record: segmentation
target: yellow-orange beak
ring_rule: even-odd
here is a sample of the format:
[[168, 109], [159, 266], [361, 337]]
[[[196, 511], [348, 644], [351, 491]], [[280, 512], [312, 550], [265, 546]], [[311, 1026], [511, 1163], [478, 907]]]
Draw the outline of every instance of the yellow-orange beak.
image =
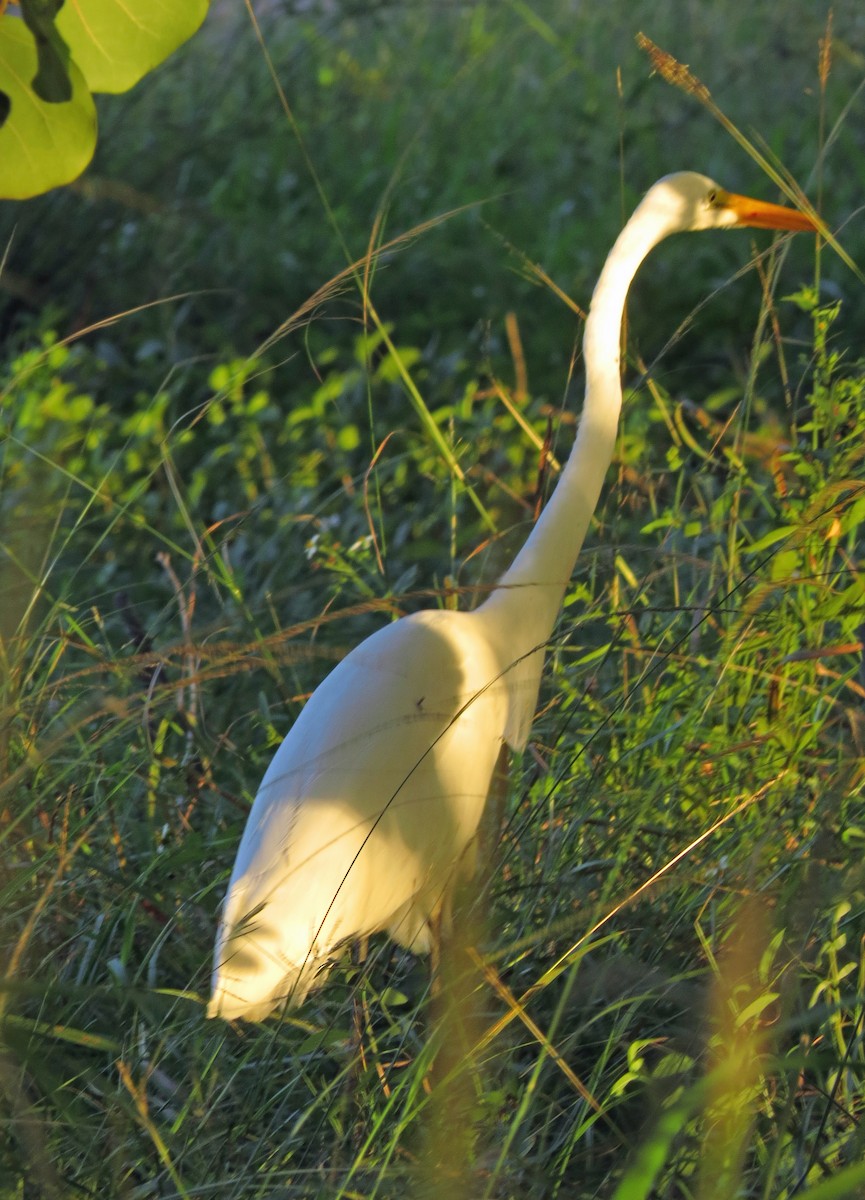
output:
[[725, 192], [717, 197], [717, 202], [732, 211], [739, 225], [802, 232], [815, 231], [819, 228], [810, 216], [796, 209], [765, 202], [735, 193]]

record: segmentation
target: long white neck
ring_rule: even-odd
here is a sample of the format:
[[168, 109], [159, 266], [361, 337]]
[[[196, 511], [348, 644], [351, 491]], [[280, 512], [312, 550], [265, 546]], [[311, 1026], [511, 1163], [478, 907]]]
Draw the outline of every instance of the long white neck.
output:
[[625, 226], [608, 257], [593, 294], [583, 340], [586, 381], [584, 407], [575, 443], [551, 498], [522, 549], [486, 601], [475, 611], [488, 622], [491, 633], [514, 658], [526, 655], [549, 639], [562, 599], [589, 526], [614, 450], [622, 399], [620, 375], [620, 342], [622, 318], [628, 289], [641, 262], [658, 242], [681, 225], [652, 205], [650, 192]]

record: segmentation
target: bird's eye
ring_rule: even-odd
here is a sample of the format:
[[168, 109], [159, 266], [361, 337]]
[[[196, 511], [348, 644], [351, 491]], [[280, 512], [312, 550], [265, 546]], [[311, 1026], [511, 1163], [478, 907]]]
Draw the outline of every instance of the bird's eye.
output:
[[717, 206], [718, 198], [718, 194], [716, 189], [711, 189], [708, 193], [706, 198], [707, 204], [711, 207]]

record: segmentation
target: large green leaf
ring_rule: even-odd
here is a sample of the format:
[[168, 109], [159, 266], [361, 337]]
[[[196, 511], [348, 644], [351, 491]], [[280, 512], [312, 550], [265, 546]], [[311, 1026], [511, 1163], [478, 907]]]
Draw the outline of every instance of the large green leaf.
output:
[[33, 90], [32, 82], [39, 68], [36, 42], [22, 20], [7, 15], [0, 17], [0, 113], [7, 111], [6, 119], [0, 128], [0, 195], [12, 199], [22, 199], [67, 183], [83, 171], [92, 157], [96, 142], [97, 127], [95, 106], [83, 76], [72, 61], [69, 65], [69, 75], [72, 85], [72, 99], [61, 103], [49, 103], [40, 99]]
[[208, 0], [66, 0], [56, 19], [56, 26], [92, 91], [117, 93], [130, 89], [148, 72], [160, 63], [199, 28], [207, 12]]

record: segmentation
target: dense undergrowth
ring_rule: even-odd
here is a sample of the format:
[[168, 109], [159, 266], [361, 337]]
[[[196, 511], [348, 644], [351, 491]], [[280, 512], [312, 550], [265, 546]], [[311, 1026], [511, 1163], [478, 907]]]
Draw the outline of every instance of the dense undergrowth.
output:
[[[313, 5], [264, 29], [318, 179], [313, 182], [248, 29], [220, 8], [198, 42], [105, 115], [97, 166], [80, 187], [10, 211], [4, 299], [0, 471], [0, 946], [0, 1198], [47, 1197], [760, 1197], [856, 1195], [862, 1191], [864, 852], [861, 526], [865, 517], [865, 375], [855, 334], [863, 310], [861, 284], [833, 254], [800, 237], [785, 255], [768, 251], [768, 236], [678, 239], [647, 263], [631, 307], [627, 404], [616, 462], [555, 634], [532, 740], [491, 805], [484, 870], [468, 896], [443, 1001], [429, 1001], [427, 966], [381, 940], [346, 959], [295, 1018], [233, 1028], [202, 1017], [216, 915], [249, 802], [273, 750], [329, 664], [384, 620], [426, 604], [472, 605], [528, 531], [538, 505], [571, 441], [578, 402], [578, 318], [529, 268], [535, 262], [581, 305], [625, 210], [657, 174], [692, 166], [764, 194], [754, 166], [693, 99], [650, 79], [631, 42], [640, 27], [699, 71], [738, 125], [754, 126], [837, 226], [858, 207], [865, 170], [859, 119], [863, 16], [837, 5], [832, 58], [816, 68], [826, 12], [782, 21], [771, 5], [588, 6], [552, 3]], [[418, 232], [324, 288], [349, 262], [410, 229]], [[860, 260], [854, 222], [841, 241]]]

